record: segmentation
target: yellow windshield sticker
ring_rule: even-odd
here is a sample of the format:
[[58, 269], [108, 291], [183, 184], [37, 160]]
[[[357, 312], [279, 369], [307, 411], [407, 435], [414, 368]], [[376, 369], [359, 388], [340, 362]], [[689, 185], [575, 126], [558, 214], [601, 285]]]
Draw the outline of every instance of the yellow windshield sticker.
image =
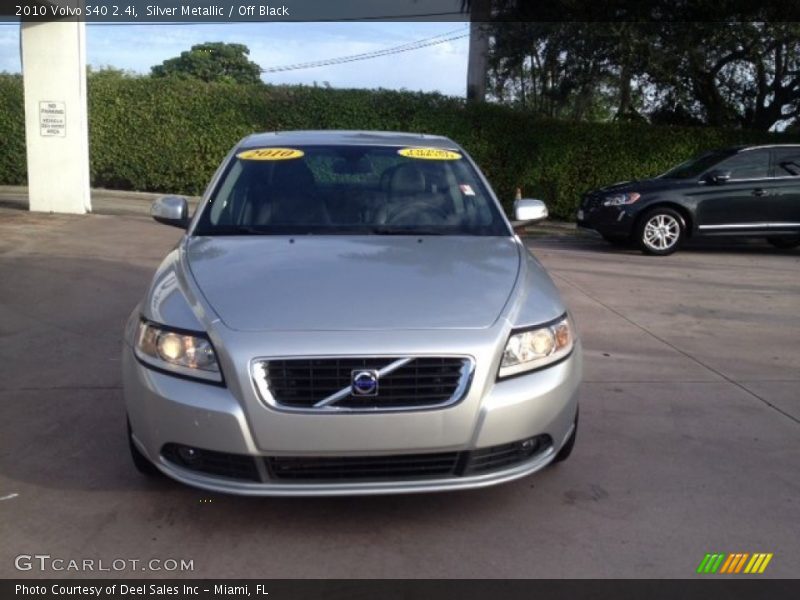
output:
[[436, 148], [403, 148], [398, 150], [398, 154], [410, 158], [428, 160], [458, 160], [462, 158], [461, 154], [453, 151]]
[[237, 158], [244, 160], [269, 160], [273, 161], [280, 160], [296, 159], [304, 156], [304, 152], [300, 150], [288, 148], [271, 147], [269, 148], [263, 148], [247, 150], [237, 154]]

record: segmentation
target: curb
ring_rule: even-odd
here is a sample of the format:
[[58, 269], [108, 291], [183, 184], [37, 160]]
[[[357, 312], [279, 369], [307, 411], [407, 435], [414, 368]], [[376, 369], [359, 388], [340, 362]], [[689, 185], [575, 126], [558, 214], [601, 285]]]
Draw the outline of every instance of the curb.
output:
[[[91, 214], [132, 215], [149, 215], [150, 206], [155, 199], [166, 194], [163, 193], [114, 190], [102, 188], [91, 188], [90, 193], [92, 208]], [[0, 186], [0, 207], [28, 211], [28, 186]], [[200, 200], [200, 196], [185, 196], [193, 209]]]

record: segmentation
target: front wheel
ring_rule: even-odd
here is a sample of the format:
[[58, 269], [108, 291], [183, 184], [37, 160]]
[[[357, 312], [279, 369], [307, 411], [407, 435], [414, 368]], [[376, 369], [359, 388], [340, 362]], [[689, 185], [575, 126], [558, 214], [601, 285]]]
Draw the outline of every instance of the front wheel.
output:
[[685, 233], [682, 216], [676, 211], [669, 208], [657, 208], [644, 215], [638, 225], [636, 232], [636, 240], [642, 251], [647, 254], [663, 256], [671, 254], [677, 250], [685, 237]]
[[796, 237], [771, 237], [767, 238], [768, 243], [769, 243], [776, 248], [781, 249], [791, 249], [800, 246], [800, 236]]

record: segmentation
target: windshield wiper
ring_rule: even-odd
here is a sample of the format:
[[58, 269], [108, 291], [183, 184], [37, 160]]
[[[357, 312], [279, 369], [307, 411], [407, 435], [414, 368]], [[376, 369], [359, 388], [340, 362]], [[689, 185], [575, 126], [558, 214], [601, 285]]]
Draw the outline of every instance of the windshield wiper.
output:
[[414, 227], [402, 227], [380, 226], [371, 229], [369, 233], [379, 235], [406, 235], [413, 236], [417, 235], [424, 236], [444, 235], [444, 232], [439, 230]]

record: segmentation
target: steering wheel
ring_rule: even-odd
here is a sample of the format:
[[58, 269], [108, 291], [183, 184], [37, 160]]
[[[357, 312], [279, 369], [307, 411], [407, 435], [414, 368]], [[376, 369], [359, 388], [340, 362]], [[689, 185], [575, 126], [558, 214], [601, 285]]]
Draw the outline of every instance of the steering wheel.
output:
[[[414, 201], [416, 202], [405, 203], [392, 210], [386, 219], [386, 223], [392, 225], [422, 225], [446, 223], [448, 217], [445, 211], [424, 201]], [[409, 220], [406, 220], [408, 216], [413, 218]]]

